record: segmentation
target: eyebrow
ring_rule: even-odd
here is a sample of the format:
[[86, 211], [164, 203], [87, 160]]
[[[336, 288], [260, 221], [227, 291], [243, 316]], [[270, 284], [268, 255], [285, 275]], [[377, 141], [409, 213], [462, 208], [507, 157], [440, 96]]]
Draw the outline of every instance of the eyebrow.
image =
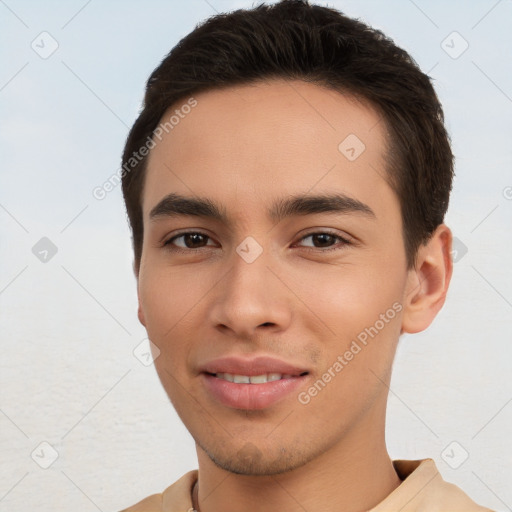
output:
[[[343, 194], [337, 193], [335, 194], [307, 195], [294, 195], [274, 201], [267, 211], [268, 218], [274, 222], [279, 222], [287, 217], [310, 215], [322, 213], [336, 213], [347, 214], [352, 213], [361, 214], [370, 218], [376, 218], [375, 214], [369, 206], [358, 200]], [[193, 216], [209, 218], [228, 224], [230, 219], [224, 208], [208, 198], [198, 197], [189, 197], [174, 193], [169, 193], [149, 212], [150, 221], [155, 221], [162, 217]]]

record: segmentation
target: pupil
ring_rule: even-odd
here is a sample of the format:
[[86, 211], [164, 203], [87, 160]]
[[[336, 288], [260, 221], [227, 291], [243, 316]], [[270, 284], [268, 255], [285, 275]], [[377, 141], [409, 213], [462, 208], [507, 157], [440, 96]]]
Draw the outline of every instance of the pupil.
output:
[[325, 241], [326, 242], [328, 246], [330, 241], [331, 243], [332, 235], [326, 234], [317, 234], [319, 235], [315, 235], [315, 236], [317, 240], [320, 239], [320, 245], [325, 245]]
[[[201, 239], [203, 236], [202, 234], [196, 233], [195, 234], [191, 234], [187, 235], [187, 241], [190, 241], [192, 238], [192, 245], [196, 244], [197, 243], [201, 243]], [[186, 243], [187, 247], [192, 248], [196, 248], [194, 247], [190, 247], [191, 244]]]

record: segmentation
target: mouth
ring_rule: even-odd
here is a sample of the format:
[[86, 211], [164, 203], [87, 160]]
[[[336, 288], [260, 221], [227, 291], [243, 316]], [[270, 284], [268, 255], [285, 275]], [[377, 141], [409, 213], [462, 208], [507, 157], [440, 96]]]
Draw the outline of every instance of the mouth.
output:
[[275, 368], [265, 371], [258, 365], [246, 365], [245, 369], [234, 372], [224, 371], [202, 371], [200, 375], [205, 389], [210, 398], [217, 404], [231, 409], [250, 410], [263, 410], [284, 402], [286, 398], [297, 395], [300, 387], [304, 386], [310, 375], [309, 371], [296, 369], [288, 366], [280, 372]]
[[260, 356], [252, 359], [246, 359], [238, 357], [224, 357], [205, 364], [200, 371], [200, 377], [207, 393], [215, 403], [232, 409], [251, 410], [259, 410], [266, 409], [283, 401], [303, 386], [311, 374], [308, 370], [271, 357]]

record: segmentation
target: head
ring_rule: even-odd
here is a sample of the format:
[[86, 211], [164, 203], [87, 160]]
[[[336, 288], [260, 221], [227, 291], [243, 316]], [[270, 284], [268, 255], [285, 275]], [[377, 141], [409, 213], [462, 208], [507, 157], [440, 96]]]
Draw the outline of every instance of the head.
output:
[[[217, 466], [239, 473], [264, 475], [292, 470], [347, 442], [353, 432], [383, 428], [387, 390], [394, 353], [401, 333], [425, 330], [442, 306], [451, 275], [450, 231], [443, 223], [453, 178], [453, 159], [439, 101], [429, 79], [408, 54], [381, 33], [332, 9], [294, 0], [213, 16], [180, 41], [148, 79], [143, 109], [129, 133], [123, 156], [123, 192], [132, 232], [139, 300], [139, 317], [161, 354], [154, 362], [164, 388], [198, 446]], [[254, 358], [269, 355], [294, 367], [293, 391], [267, 403], [248, 394], [245, 401], [226, 402], [211, 385], [219, 357], [233, 356], [258, 371]]]

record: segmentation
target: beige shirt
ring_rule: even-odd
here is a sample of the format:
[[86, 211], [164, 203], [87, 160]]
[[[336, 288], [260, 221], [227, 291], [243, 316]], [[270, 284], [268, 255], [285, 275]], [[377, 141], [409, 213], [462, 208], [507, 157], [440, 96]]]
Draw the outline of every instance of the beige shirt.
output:
[[[491, 509], [481, 507], [473, 501], [459, 488], [453, 484], [444, 481], [437, 468], [433, 459], [428, 458], [423, 460], [396, 460], [392, 462], [398, 475], [403, 482], [380, 503], [368, 512], [492, 512]], [[149, 496], [135, 505], [120, 512], [193, 512], [191, 495], [192, 489], [198, 477], [198, 470], [193, 470], [184, 475], [162, 493]]]

